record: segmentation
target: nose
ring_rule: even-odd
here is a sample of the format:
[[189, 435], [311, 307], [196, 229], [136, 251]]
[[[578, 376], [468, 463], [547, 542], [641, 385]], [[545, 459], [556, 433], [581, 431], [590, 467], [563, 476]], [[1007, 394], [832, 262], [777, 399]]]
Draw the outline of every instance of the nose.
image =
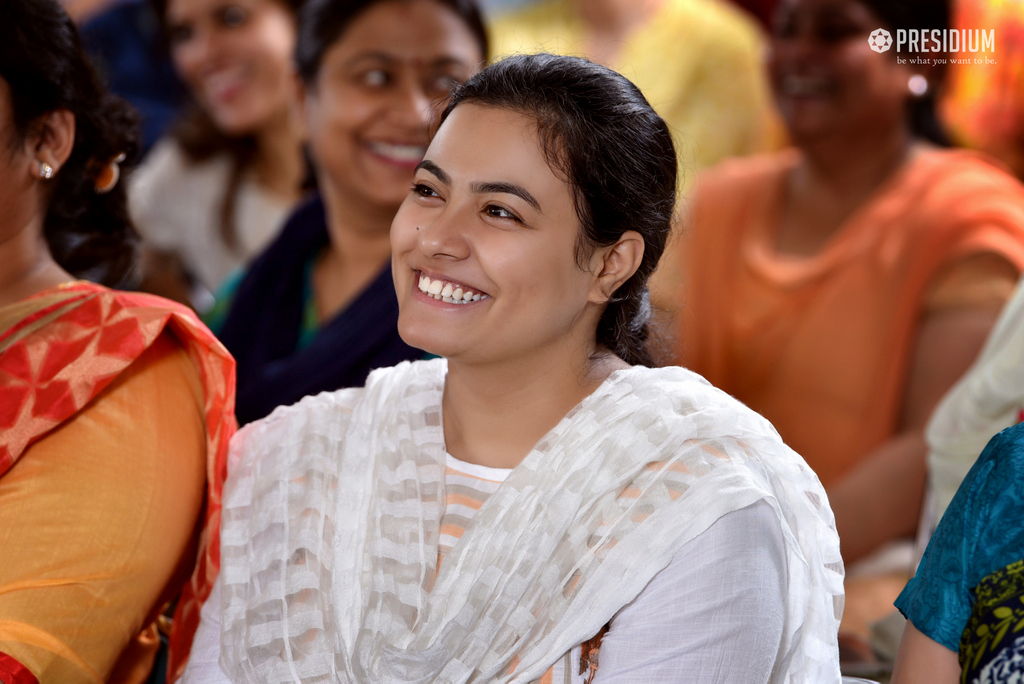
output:
[[436, 115], [432, 101], [419, 80], [406, 76], [395, 90], [395, 98], [392, 104], [391, 111], [395, 121], [410, 129], [414, 129], [418, 131], [429, 130]]
[[468, 224], [464, 210], [450, 203], [428, 221], [416, 226], [418, 246], [424, 256], [434, 260], [451, 261], [460, 261], [467, 258], [471, 252], [470, 238], [465, 229]]

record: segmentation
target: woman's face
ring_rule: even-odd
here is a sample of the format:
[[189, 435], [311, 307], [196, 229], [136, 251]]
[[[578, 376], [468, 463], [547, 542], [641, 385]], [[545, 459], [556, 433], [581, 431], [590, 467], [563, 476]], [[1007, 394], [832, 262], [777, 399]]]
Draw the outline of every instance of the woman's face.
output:
[[778, 13], [769, 64], [771, 82], [777, 103], [792, 137], [797, 144], [815, 138], [854, 133], [882, 132], [903, 124], [908, 91], [908, 80], [913, 72], [897, 64], [894, 52], [876, 53], [869, 47], [868, 38], [873, 30], [883, 27], [881, 21], [867, 6], [853, 0], [783, 0]]
[[294, 90], [291, 61], [296, 39], [296, 23], [291, 11], [278, 0], [170, 0], [167, 7], [167, 20], [173, 61], [178, 72], [199, 104], [209, 115], [220, 130], [229, 135], [246, 135], [257, 134], [287, 117]]
[[408, 193], [415, 166], [422, 160], [438, 115], [454, 84], [464, 82], [485, 59], [473, 34], [457, 13], [432, 0], [390, 0], [373, 5], [356, 17], [335, 43], [326, 50], [316, 79], [303, 96], [302, 113], [322, 188], [328, 184], [352, 206], [382, 207], [393, 213]]
[[578, 266], [574, 252], [580, 229], [570, 186], [552, 171], [542, 149], [534, 119], [505, 109], [466, 104], [458, 106], [441, 126], [415, 176], [414, 184], [394, 220], [391, 233], [393, 274], [400, 307], [399, 332], [408, 344], [445, 357], [475, 363], [541, 358], [544, 352], [591, 340], [603, 303], [594, 303], [596, 277]]

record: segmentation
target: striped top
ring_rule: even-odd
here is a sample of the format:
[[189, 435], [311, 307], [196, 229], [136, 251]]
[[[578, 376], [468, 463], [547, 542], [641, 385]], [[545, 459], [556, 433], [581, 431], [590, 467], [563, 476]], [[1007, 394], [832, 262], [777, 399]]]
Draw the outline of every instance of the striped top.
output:
[[[441, 519], [439, 539], [438, 571], [444, 559], [464, 533], [470, 522], [490, 495], [496, 491], [512, 470], [488, 467], [466, 462], [447, 454], [445, 476], [445, 511]], [[552, 666], [539, 680], [539, 684], [586, 684], [589, 674], [579, 674], [581, 667], [581, 646], [578, 645]]]

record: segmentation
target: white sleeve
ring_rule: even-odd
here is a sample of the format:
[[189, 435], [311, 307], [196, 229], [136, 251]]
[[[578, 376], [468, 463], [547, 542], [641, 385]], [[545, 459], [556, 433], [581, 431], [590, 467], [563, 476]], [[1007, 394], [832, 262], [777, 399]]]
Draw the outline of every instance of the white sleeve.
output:
[[719, 518], [709, 529], [682, 547], [669, 565], [652, 579], [646, 588], [614, 617], [600, 647], [594, 684], [724, 683], [745, 684], [769, 681], [780, 645], [784, 622], [787, 573], [784, 539], [778, 517], [768, 503], [763, 500]]
[[219, 665], [221, 628], [221, 582], [218, 576], [210, 595], [202, 606], [200, 616], [201, 620], [193, 642], [189, 658], [180, 684], [231, 684], [231, 680], [222, 670]]

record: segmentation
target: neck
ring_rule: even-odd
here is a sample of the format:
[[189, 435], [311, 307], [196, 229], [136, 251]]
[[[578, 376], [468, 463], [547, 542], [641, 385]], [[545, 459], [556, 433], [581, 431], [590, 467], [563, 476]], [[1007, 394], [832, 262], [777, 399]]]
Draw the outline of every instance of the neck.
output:
[[390, 224], [397, 207], [375, 207], [366, 202], [341, 191], [326, 178], [321, 177], [320, 184], [326, 212], [330, 247], [318, 258], [314, 268], [312, 284], [319, 321], [329, 321], [347, 307], [378, 275], [390, 256]]
[[10, 238], [0, 242], [0, 264], [4, 264], [0, 276], [0, 306], [5, 306], [62, 283], [75, 279], [54, 261], [42, 236], [42, 217], [34, 216], [22, 229], [13, 233]]
[[577, 15], [588, 31], [612, 39], [623, 39], [652, 17], [663, 4], [665, 0], [575, 0], [575, 4]]
[[293, 202], [298, 200], [305, 170], [301, 149], [300, 133], [288, 112], [282, 112], [257, 133], [257, 152], [254, 164], [259, 184], [286, 202]]
[[906, 161], [912, 149], [913, 140], [906, 127], [896, 126], [883, 133], [833, 136], [800, 144], [804, 159], [798, 171], [802, 181], [817, 189], [839, 195], [863, 197], [875, 189]]
[[554, 349], [531, 353], [528, 358], [496, 364], [472, 364], [450, 359], [443, 401], [443, 416], [446, 447], [452, 455], [465, 461], [496, 468], [513, 468], [519, 464], [542, 437], [557, 425], [568, 412], [598, 388], [611, 373], [628, 365], [610, 353], [599, 353], [590, 345], [578, 345], [573, 349]]

